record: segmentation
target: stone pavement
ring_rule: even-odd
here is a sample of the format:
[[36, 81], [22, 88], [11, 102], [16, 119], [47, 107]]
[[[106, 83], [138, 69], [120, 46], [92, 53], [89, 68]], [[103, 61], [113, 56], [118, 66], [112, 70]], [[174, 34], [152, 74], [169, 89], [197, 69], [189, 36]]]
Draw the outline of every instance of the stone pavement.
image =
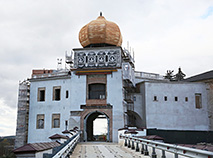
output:
[[79, 142], [70, 158], [116, 158], [147, 158], [151, 156], [145, 156], [141, 154], [139, 153], [141, 152], [135, 152], [135, 150], [131, 150], [114, 143], [98, 142], [81, 142], [80, 144]]

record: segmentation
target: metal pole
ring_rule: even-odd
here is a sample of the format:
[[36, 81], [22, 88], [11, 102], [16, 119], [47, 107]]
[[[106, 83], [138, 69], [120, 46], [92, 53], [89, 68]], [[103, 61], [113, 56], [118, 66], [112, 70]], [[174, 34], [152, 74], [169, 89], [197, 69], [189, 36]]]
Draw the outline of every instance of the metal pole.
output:
[[134, 150], [135, 149], [134, 142], [132, 139], [132, 148], [130, 149]]
[[161, 158], [166, 158], [165, 152], [166, 151], [162, 150], [162, 154]]
[[177, 153], [173, 154], [175, 155], [175, 158], [178, 158], [178, 154]]
[[127, 146], [127, 138], [125, 138], [125, 142], [124, 146]]
[[144, 144], [142, 144], [141, 153], [142, 154], [144, 154]]
[[139, 144], [140, 143], [136, 142], [136, 152], [139, 152]]
[[157, 158], [156, 152], [155, 151], [155, 147], [151, 148], [153, 149], [152, 154], [152, 158]]
[[128, 139], [128, 148], [132, 147], [131, 146], [130, 143], [130, 139]]
[[145, 147], [144, 155], [149, 155], [148, 148], [146, 144]]

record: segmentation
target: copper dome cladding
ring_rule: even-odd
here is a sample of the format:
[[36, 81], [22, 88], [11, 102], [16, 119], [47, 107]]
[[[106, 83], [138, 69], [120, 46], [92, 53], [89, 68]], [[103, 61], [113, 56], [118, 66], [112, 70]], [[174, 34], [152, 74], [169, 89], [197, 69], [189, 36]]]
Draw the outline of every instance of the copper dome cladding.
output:
[[119, 28], [118, 25], [113, 22], [109, 21], [108, 21], [103, 17], [105, 16], [100, 15], [97, 19], [92, 21], [83, 27], [82, 28], [79, 33], [79, 40], [82, 46], [84, 47], [88, 46], [92, 44], [105, 44], [117, 46], [121, 46], [122, 42], [122, 36]]

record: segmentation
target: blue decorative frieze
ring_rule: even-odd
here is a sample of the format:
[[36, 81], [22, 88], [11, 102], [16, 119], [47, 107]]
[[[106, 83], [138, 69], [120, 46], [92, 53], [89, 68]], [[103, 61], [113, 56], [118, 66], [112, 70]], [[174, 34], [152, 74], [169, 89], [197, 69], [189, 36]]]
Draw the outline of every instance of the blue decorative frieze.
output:
[[74, 59], [74, 68], [91, 68], [95, 67], [98, 68], [113, 67], [111, 68], [121, 67], [121, 49], [119, 48], [115, 49], [81, 49], [77, 50], [77, 49], [74, 50], [75, 54]]

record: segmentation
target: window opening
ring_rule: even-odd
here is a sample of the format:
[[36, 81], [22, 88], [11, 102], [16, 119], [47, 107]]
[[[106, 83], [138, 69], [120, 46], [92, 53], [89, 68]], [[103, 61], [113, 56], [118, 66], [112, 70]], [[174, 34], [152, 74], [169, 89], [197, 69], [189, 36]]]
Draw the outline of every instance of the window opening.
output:
[[185, 97], [185, 101], [188, 102], [188, 97]]
[[167, 96], [164, 96], [164, 101], [167, 101]]
[[45, 101], [45, 88], [38, 88], [38, 101]]
[[178, 97], [175, 97], [175, 101], [178, 101]]
[[52, 117], [52, 128], [60, 128], [60, 114], [53, 114]]
[[70, 97], [69, 96], [69, 91], [67, 89], [66, 94], [66, 98]]
[[195, 100], [196, 108], [198, 109], [202, 108], [202, 97], [200, 93], [196, 93], [195, 96]]
[[61, 87], [53, 87], [53, 100], [59, 101], [60, 100], [61, 92]]
[[157, 101], [157, 96], [154, 96], [154, 101]]
[[89, 87], [89, 99], [105, 99], [106, 89], [106, 85], [104, 84], [90, 84]]
[[136, 101], [136, 96], [135, 97], [134, 95], [133, 100]]
[[38, 114], [37, 117], [37, 124], [36, 128], [39, 129], [44, 129], [44, 114]]

